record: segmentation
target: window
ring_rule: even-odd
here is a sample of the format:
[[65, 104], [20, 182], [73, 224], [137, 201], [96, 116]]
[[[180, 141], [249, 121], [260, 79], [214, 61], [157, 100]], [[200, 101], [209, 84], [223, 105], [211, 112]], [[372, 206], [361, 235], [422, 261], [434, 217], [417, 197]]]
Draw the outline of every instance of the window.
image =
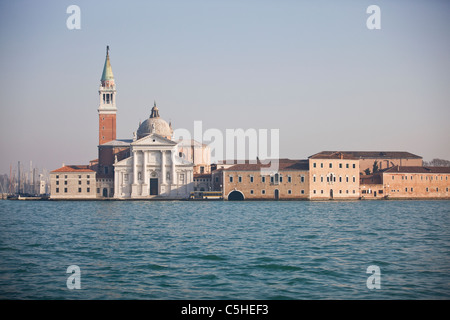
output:
[[357, 191], [353, 190], [353, 194], [357, 193], [355, 192]]
[[448, 192], [448, 188], [446, 188], [446, 192]]
[[229, 178], [229, 182], [232, 183], [233, 181], [233, 176], [230, 175]]
[[316, 163], [313, 163], [313, 167], [316, 168]]
[[265, 190], [263, 189], [262, 191], [261, 189], [261, 193], [264, 195], [265, 194]]
[[80, 175], [77, 177], [80, 179], [83, 177]]
[[357, 177], [353, 176], [353, 182], [356, 182], [356, 178]]
[[87, 175], [87, 179], [91, 178], [90, 177], [90, 175]]
[[90, 193], [90, 188], [87, 188], [87, 193]]
[[67, 185], [67, 181], [64, 181], [64, 184]]
[[349, 190], [346, 190], [346, 194], [350, 193], [349, 192]]
[[323, 194], [323, 190], [321, 190], [321, 194]]
[[56, 193], [59, 193], [59, 188], [56, 188]]
[[314, 174], [313, 178], [313, 182], [316, 182], [316, 176]]
[[250, 177], [250, 182], [253, 183], [254, 182], [254, 178], [252, 174]]
[[394, 180], [394, 176], [392, 176], [392, 180]]
[[97, 193], [100, 193], [100, 188], [97, 188]]
[[90, 185], [90, 181], [88, 179], [87, 184], [88, 185]]
[[410, 188], [410, 191], [413, 192], [413, 188]]
[[299, 193], [304, 194], [304, 190], [300, 190], [302, 191]]
[[80, 181], [79, 179], [78, 184], [81, 185], [82, 183], [81, 179]]
[[332, 163], [329, 163], [329, 168], [332, 168]]
[[82, 192], [82, 188], [78, 188], [78, 192], [81, 193]]
[[292, 191], [290, 190], [288, 190], [288, 194], [292, 194]]
[[261, 178], [261, 182], [264, 183], [265, 183], [265, 179], [266, 181], [265, 176], [262, 176]]
[[215, 182], [218, 183], [219, 181], [219, 177], [215, 177]]
[[339, 190], [339, 194], [343, 193], [342, 192], [342, 190]]
[[349, 164], [347, 162], [346, 166], [347, 170], [349, 168]]
[[204, 173], [205, 172], [204, 168], [205, 170], [204, 166], [201, 166], [200, 169], [200, 173]]
[[67, 179], [68, 177], [66, 174], [64, 178]]
[[436, 192], [440, 191], [439, 190], [438, 186], [437, 188], [436, 186]]
[[405, 188], [405, 192], [409, 191], [408, 190], [408, 188]]
[[321, 176], [321, 182], [323, 182], [323, 176]]
[[323, 163], [321, 163], [321, 168], [323, 168]]
[[301, 177], [301, 182], [304, 183], [304, 179], [305, 179], [303, 175]]
[[349, 180], [349, 177], [347, 175], [346, 177], [346, 181], [348, 184]]
[[59, 185], [59, 181], [56, 181], [56, 185]]
[[67, 193], [67, 190], [69, 189], [65, 188], [64, 187], [64, 192]]
[[429, 188], [427, 186], [426, 191], [427, 192], [429, 192]]
[[254, 194], [254, 190], [250, 190], [250, 194], [254, 195], [252, 194]]
[[342, 168], [342, 163], [339, 163], [339, 168]]
[[238, 176], [238, 182], [241, 183], [242, 181], [242, 176]]
[[339, 182], [342, 182], [342, 177], [340, 176], [339, 178]]
[[355, 169], [356, 168], [356, 164], [353, 164], [353, 168]]
[[56, 175], [56, 179], [59, 179], [59, 175]]
[[316, 190], [313, 190], [313, 194], [316, 194]]

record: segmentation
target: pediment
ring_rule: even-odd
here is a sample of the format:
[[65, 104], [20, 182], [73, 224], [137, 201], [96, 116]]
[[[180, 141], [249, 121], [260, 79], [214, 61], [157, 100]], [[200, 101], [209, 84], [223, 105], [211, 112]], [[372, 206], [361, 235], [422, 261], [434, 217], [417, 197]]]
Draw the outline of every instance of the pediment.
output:
[[153, 133], [131, 143], [132, 146], [153, 146], [157, 147], [161, 146], [168, 147], [172, 147], [177, 145], [177, 143], [171, 140], [157, 134]]
[[114, 166], [131, 166], [132, 164], [132, 157], [127, 157], [129, 158], [126, 158], [115, 163], [114, 162]]

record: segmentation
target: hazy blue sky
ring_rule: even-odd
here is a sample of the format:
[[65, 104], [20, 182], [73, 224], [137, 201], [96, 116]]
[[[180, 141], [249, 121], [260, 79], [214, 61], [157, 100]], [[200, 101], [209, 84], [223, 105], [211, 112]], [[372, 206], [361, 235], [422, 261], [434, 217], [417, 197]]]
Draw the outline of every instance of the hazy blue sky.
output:
[[[449, 139], [450, 135], [450, 1], [319, 1], [269, 0], [135, 1], [0, 1], [0, 125], [1, 141], [0, 173], [9, 173], [9, 165], [32, 160], [37, 166], [55, 169], [63, 164], [84, 164], [97, 157], [98, 129], [98, 87], [104, 62], [106, 45], [110, 45], [111, 62], [117, 85], [117, 138], [131, 138], [140, 121], [146, 119], [155, 99], [163, 119], [172, 121], [174, 127], [192, 129], [194, 120], [203, 120], [203, 129], [214, 128], [276, 128], [280, 129], [280, 153], [281, 157], [304, 158], [322, 150], [400, 150], [422, 155], [426, 161], [436, 157], [450, 159]], [[381, 8], [381, 30], [370, 30], [366, 28], [367, 6], [375, 4]], [[67, 7], [76, 3], [81, 9], [81, 30], [70, 30], [66, 27]]]

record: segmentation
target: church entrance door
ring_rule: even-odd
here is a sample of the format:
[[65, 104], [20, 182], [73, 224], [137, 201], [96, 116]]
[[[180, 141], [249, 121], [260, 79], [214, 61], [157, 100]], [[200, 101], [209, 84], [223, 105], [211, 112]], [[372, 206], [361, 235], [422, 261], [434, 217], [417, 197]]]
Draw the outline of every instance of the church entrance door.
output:
[[150, 195], [158, 195], [158, 178], [150, 178]]

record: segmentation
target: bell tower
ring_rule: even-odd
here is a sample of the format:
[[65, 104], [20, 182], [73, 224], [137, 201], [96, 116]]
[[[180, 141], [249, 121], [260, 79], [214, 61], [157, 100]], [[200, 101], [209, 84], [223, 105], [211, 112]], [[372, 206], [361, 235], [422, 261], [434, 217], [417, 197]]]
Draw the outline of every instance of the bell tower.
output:
[[113, 74], [110, 62], [109, 53], [109, 46], [107, 46], [106, 57], [99, 89], [99, 106], [98, 110], [99, 118], [99, 146], [105, 143], [116, 139], [116, 115], [117, 111], [116, 104], [116, 88]]

